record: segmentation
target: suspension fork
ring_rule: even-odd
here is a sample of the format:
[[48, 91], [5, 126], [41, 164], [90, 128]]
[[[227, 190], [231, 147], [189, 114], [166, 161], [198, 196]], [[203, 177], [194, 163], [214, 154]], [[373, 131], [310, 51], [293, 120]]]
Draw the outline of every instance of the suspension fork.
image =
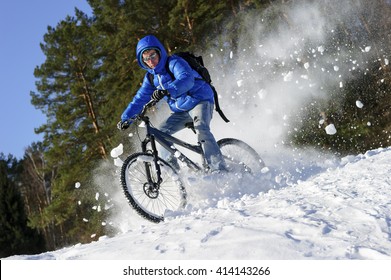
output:
[[147, 152], [147, 147], [148, 143], [150, 143], [152, 148], [151, 153], [153, 157], [153, 163], [155, 167], [157, 178], [156, 176], [157, 182], [154, 182], [152, 175], [151, 168], [151, 163], [149, 162], [145, 162], [145, 166], [147, 178], [148, 178], [148, 182], [151, 186], [156, 184], [159, 186], [162, 182], [161, 174], [161, 170], [160, 166], [158, 162], [158, 150], [157, 152], [155, 137], [152, 135], [147, 135], [146, 139], [142, 142], [142, 150], [143, 152]]

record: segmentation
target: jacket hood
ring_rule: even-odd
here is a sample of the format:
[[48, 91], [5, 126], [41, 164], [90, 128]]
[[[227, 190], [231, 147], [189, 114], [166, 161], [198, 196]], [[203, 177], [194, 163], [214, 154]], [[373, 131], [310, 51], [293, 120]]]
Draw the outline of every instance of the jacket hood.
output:
[[[163, 45], [156, 37], [152, 35], [148, 35], [140, 40], [137, 45], [136, 52], [138, 64], [140, 65], [140, 67], [144, 69], [153, 74], [159, 73], [163, 72], [162, 71], [165, 67], [167, 59], [167, 53]], [[145, 50], [149, 50], [147, 49], [155, 49], [159, 52], [160, 58], [160, 60], [158, 64], [154, 69], [150, 69], [142, 60], [142, 54]]]

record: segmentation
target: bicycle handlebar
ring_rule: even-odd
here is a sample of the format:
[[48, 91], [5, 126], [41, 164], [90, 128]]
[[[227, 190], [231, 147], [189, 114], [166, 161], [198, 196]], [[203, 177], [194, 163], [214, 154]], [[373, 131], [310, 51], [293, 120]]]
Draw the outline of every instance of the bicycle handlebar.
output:
[[140, 118], [141, 120], [144, 116], [146, 112], [146, 110], [156, 105], [157, 101], [156, 101], [152, 99], [145, 105], [144, 105], [142, 110], [138, 116], [135, 118]]
[[130, 124], [135, 120], [144, 120], [145, 118], [145, 114], [148, 108], [150, 108], [156, 105], [157, 101], [151, 99], [148, 103], [143, 106], [143, 108], [139, 114], [127, 120], [126, 123]]

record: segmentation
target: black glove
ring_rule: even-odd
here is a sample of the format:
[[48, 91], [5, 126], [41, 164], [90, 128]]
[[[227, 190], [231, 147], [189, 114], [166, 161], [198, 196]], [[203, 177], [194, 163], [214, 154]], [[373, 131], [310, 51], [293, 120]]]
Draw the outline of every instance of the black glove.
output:
[[163, 97], [168, 95], [168, 91], [166, 90], [155, 90], [152, 95], [151, 99], [157, 102], [158, 101], [162, 99]]
[[121, 121], [123, 120], [119, 121], [117, 124], [117, 128], [120, 130], [123, 130], [127, 129], [130, 125], [131, 123], [128, 121]]

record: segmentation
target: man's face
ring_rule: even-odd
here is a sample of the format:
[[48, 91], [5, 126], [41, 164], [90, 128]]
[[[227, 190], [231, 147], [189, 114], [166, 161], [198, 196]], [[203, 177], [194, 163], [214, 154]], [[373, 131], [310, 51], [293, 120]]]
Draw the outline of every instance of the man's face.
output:
[[151, 50], [147, 50], [143, 52], [142, 57], [143, 61], [149, 68], [153, 69], [156, 67], [160, 60], [160, 58], [159, 54], [156, 50], [152, 49]]

